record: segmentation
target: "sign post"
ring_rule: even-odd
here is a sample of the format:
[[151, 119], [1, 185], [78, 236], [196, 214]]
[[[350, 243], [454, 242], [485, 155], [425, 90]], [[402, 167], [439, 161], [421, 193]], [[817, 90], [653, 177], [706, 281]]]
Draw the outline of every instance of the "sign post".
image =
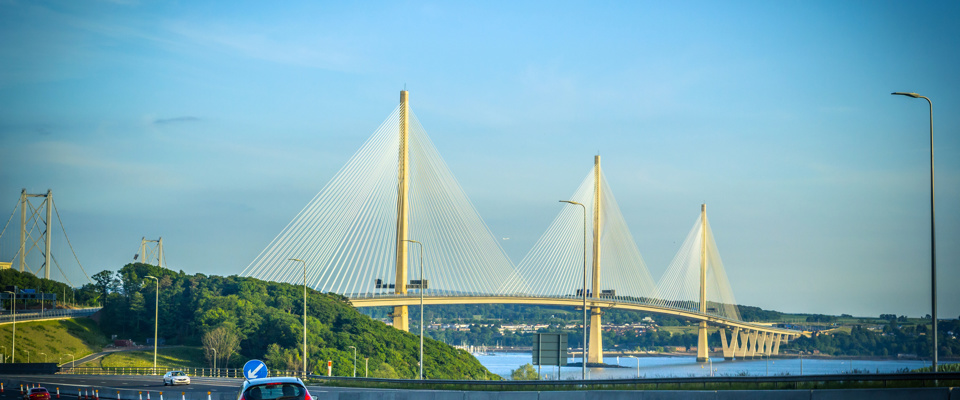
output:
[[560, 371], [559, 367], [567, 365], [567, 360], [568, 356], [567, 351], [568, 345], [567, 334], [563, 333], [537, 333], [537, 339], [534, 343], [533, 351], [532, 355], [533, 359], [533, 364], [538, 366], [538, 375], [540, 371], [539, 366], [545, 365], [552, 366], [557, 366], [557, 379], [559, 379]]

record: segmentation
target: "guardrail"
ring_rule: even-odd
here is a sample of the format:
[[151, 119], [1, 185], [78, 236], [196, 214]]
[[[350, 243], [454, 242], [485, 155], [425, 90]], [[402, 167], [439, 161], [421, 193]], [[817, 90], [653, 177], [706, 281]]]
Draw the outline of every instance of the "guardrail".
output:
[[[161, 366], [155, 367], [71, 367], [68, 363], [60, 367], [60, 374], [95, 375], [162, 375], [169, 371], [182, 371], [193, 377], [243, 378], [243, 372], [241, 368], [185, 368]], [[269, 370], [269, 376], [302, 376], [301, 371], [277, 370]]]
[[[87, 317], [94, 314], [102, 308], [95, 306], [94, 308], [72, 309], [59, 309], [45, 310], [41, 313], [40, 311], [17, 312], [15, 317], [17, 322], [36, 320], [41, 320], [55, 318], [74, 317]], [[0, 316], [0, 324], [11, 323], [14, 321], [14, 314], [8, 313]]]
[[860, 374], [757, 376], [734, 376], [712, 377], [608, 379], [604, 380], [476, 381], [458, 380], [428, 380], [332, 377], [311, 375], [307, 378], [326, 386], [372, 387], [381, 388], [455, 390], [506, 391], [631, 390], [705, 390], [796, 389], [865, 388], [925, 387], [941, 387], [960, 386], [960, 372], [942, 372], [938, 373]]

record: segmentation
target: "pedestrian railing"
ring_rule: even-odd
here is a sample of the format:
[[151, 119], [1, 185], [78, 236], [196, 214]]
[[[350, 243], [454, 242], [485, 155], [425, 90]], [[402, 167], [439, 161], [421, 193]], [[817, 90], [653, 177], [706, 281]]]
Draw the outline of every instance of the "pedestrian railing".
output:
[[[15, 316], [16, 322], [35, 320], [70, 317], [71, 318], [87, 317], [94, 314], [102, 308], [100, 307], [92, 307], [94, 308], [72, 309], [56, 309], [40, 311], [38, 310], [32, 310], [24, 312], [18, 311]], [[11, 312], [0, 316], [0, 323], [10, 323], [14, 321], [14, 316]]]

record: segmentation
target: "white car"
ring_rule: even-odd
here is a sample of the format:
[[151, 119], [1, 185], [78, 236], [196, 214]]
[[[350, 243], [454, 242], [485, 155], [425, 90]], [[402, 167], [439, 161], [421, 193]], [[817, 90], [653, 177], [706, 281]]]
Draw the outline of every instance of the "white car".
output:
[[168, 371], [163, 377], [164, 385], [175, 385], [182, 384], [189, 385], [191, 382], [190, 377], [185, 373], [181, 371]]

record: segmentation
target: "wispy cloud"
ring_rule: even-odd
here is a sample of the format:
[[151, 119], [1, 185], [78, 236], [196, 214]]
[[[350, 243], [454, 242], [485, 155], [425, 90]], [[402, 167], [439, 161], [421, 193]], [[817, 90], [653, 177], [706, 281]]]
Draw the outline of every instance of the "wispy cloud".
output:
[[180, 123], [199, 122], [202, 120], [198, 117], [190, 116], [181, 116], [179, 117], [167, 118], [163, 118], [155, 119], [153, 122], [154, 125], [164, 125]]

